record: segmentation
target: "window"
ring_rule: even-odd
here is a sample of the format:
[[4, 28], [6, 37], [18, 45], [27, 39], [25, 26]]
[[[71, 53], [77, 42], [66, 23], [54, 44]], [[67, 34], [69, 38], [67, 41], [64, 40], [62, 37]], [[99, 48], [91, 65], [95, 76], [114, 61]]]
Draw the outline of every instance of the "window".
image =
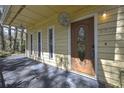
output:
[[38, 57], [42, 56], [41, 55], [41, 32], [38, 32]]
[[51, 59], [52, 58], [53, 60], [54, 56], [54, 35], [53, 28], [50, 28], [48, 31], [48, 38], [49, 36], [48, 41], [49, 39], [48, 43], [50, 44], [48, 44], [49, 48], [49, 58]]
[[32, 42], [32, 38], [33, 38], [31, 33], [31, 56], [32, 54], [32, 49], [33, 47]]

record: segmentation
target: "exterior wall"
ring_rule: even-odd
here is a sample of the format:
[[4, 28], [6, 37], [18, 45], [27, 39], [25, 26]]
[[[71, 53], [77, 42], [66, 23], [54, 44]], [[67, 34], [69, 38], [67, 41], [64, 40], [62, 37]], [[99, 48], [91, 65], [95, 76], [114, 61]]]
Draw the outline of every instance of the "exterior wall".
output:
[[[33, 28], [32, 30], [28, 31], [28, 50], [26, 51], [26, 55], [29, 57], [40, 60], [42, 62], [48, 63], [48, 64], [60, 67], [61, 68], [69, 68], [67, 67], [68, 63], [68, 34], [67, 29], [69, 28], [65, 27], [64, 27], [60, 25], [59, 25], [57, 19], [52, 19], [48, 21], [49, 22], [44, 24], [39, 27]], [[48, 42], [48, 28], [51, 27], [52, 25], [54, 29], [54, 33], [55, 37], [54, 36], [55, 44], [55, 60], [51, 60], [49, 59]], [[37, 33], [40, 32], [42, 33], [41, 39], [42, 37], [42, 52], [43, 54], [41, 59], [38, 59], [37, 54], [38, 56], [37, 48], [38, 50], [37, 45]], [[33, 49], [34, 51], [32, 57], [30, 54], [30, 34], [34, 35], [33, 36], [34, 43], [33, 44]]]
[[[120, 6], [122, 7], [113, 8], [108, 10], [106, 10], [107, 17], [106, 18], [102, 18], [101, 15], [101, 13], [98, 14], [98, 55], [99, 53], [98, 58], [99, 63], [98, 66], [98, 76], [99, 80], [121, 87], [120, 78], [124, 79], [124, 76], [120, 76], [120, 72], [124, 67], [124, 35], [124, 6]], [[124, 88], [124, 82], [122, 82], [123, 86]]]
[[[124, 6], [95, 6], [91, 7], [86, 8], [88, 9], [79, 10], [75, 13], [72, 13], [71, 15], [71, 19], [72, 21], [79, 18], [93, 13], [97, 13], [98, 14], [97, 18], [98, 22], [97, 26], [98, 40], [98, 49], [97, 57], [98, 61], [96, 65], [97, 65], [97, 79], [104, 83], [108, 83], [116, 86], [121, 87], [120, 78], [120, 71], [123, 67], [124, 69], [124, 46], [123, 42], [124, 38], [124, 12]], [[68, 42], [69, 44], [68, 37], [68, 27], [64, 27], [60, 25], [59, 25], [58, 21], [57, 16], [58, 15], [54, 16], [42, 23], [39, 23], [32, 28], [33, 29], [28, 29], [28, 48], [26, 52], [26, 54], [27, 56], [46, 63], [56, 66], [61, 67], [59, 68], [69, 69], [70, 65], [68, 57], [69, 53], [68, 55]], [[51, 27], [49, 26], [54, 26], [55, 34], [55, 61], [53, 61], [49, 60], [48, 47], [48, 27]], [[38, 59], [37, 56], [37, 32], [40, 32], [38, 31], [42, 32], [42, 46], [43, 54], [42, 59]], [[33, 45], [33, 54], [31, 57], [30, 52], [30, 34], [32, 33], [34, 42]], [[105, 11], [107, 15], [106, 18], [102, 18], [102, 13]]]

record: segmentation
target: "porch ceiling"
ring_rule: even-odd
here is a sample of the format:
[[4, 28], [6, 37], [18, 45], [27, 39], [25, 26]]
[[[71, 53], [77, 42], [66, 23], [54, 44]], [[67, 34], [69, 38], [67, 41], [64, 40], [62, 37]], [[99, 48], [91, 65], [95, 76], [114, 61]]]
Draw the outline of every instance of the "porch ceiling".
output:
[[74, 5], [76, 6], [72, 5], [50, 5], [52, 6], [48, 5], [50, 6], [46, 5], [29, 5], [23, 7], [23, 9], [21, 5], [12, 5], [9, 10], [7, 15], [3, 23], [7, 25], [10, 24], [8, 25], [18, 26], [22, 25], [26, 27], [32, 27], [30, 26], [34, 25], [39, 22], [42, 22], [51, 17], [63, 11], [70, 13], [70, 14], [75, 12], [76, 13], [78, 11], [80, 11], [80, 9], [85, 9], [90, 6], [79, 5], [81, 6], [77, 5], [79, 6]]

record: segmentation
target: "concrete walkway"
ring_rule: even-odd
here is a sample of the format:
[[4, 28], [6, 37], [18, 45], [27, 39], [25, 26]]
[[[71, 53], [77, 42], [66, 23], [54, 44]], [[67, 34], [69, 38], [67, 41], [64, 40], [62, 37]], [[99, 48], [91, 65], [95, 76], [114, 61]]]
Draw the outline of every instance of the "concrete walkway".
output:
[[[25, 57], [22, 55], [12, 55], [12, 56], [2, 59], [0, 59], [0, 66], [2, 66], [3, 67], [2, 72], [4, 79], [5, 83], [5, 87], [14, 88], [71, 88], [69, 87], [78, 88], [84, 88], [88, 87], [89, 88], [98, 87], [97, 81], [81, 76], [70, 72], [67, 72], [61, 69], [59, 69], [55, 67], [36, 61], [33, 60]], [[0, 87], [2, 87], [1, 85], [0, 83]]]

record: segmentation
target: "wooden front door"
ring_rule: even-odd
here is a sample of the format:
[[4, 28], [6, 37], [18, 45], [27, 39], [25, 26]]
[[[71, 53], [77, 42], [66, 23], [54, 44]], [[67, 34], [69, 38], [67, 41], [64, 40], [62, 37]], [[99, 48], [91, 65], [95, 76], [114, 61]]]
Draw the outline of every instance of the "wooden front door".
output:
[[78, 21], [71, 24], [71, 52], [72, 50], [71, 55], [71, 67], [73, 71], [79, 72], [94, 76], [95, 74], [95, 67], [94, 56], [95, 58], [94, 51], [94, 17], [93, 17], [83, 20]]

